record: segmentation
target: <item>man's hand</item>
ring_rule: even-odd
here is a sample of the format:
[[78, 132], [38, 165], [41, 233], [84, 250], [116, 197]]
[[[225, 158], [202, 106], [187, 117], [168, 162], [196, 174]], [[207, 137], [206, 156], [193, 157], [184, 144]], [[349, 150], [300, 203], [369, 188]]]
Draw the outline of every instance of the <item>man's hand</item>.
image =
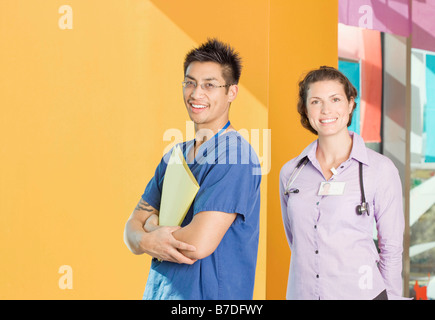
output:
[[193, 246], [175, 239], [172, 234], [175, 231], [180, 229], [181, 227], [177, 226], [173, 227], [159, 226], [155, 226], [151, 232], [145, 232], [140, 245], [144, 252], [158, 259], [159, 260], [177, 263], [192, 264], [197, 261], [195, 259], [191, 259], [182, 254], [179, 250], [191, 252], [195, 252], [196, 248]]

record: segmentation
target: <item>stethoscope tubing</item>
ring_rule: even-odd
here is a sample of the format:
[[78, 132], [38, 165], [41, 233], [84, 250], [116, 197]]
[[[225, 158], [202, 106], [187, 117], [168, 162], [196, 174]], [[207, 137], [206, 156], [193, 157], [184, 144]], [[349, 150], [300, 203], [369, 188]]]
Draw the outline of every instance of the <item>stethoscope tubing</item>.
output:
[[[290, 188], [297, 177], [301, 171], [308, 162], [309, 161], [308, 156], [304, 156], [298, 163], [290, 176], [286, 186], [284, 194], [287, 195], [291, 192], [297, 193], [300, 191], [296, 188], [293, 192]], [[369, 216], [369, 209], [367, 201], [366, 203], [363, 181], [363, 166], [361, 162], [359, 164], [359, 176], [361, 196], [361, 204], [356, 207], [357, 214], [361, 216], [364, 212]]]

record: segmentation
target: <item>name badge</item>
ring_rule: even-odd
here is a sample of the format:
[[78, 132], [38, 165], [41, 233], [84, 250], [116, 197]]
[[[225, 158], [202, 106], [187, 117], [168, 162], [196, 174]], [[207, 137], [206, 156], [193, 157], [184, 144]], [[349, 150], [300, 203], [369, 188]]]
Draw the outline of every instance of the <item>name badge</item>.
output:
[[326, 181], [321, 183], [319, 188], [318, 195], [324, 195], [322, 196], [331, 195], [342, 195], [344, 194], [345, 182], [330, 181]]

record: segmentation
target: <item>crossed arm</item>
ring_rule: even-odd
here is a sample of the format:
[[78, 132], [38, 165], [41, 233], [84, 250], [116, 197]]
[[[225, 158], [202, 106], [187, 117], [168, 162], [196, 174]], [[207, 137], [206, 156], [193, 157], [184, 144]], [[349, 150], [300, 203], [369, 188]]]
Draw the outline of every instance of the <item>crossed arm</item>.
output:
[[184, 227], [174, 227], [158, 226], [158, 211], [142, 199], [141, 199], [128, 220], [125, 227], [124, 236], [124, 240], [129, 249], [135, 254], [141, 254], [146, 253], [161, 260], [179, 263], [192, 264], [197, 260], [204, 258], [214, 252], [228, 229], [236, 218], [237, 213], [227, 213], [215, 211], [206, 211], [197, 213], [192, 220], [191, 223]]

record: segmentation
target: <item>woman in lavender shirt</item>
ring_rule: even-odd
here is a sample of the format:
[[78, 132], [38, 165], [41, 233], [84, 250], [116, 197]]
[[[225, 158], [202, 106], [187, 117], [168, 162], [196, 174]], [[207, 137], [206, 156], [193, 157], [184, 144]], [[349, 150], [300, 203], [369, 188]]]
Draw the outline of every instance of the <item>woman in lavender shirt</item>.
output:
[[[402, 260], [404, 221], [401, 181], [397, 169], [388, 158], [367, 148], [362, 138], [357, 134], [348, 130], [356, 104], [357, 91], [342, 73], [331, 67], [322, 67], [308, 73], [299, 84], [299, 97], [298, 108], [303, 126], [319, 136], [301, 154], [284, 165], [280, 174], [280, 193], [283, 221], [288, 242], [292, 253], [288, 280], [287, 299], [400, 299], [402, 295]], [[378, 235], [378, 249], [373, 239], [374, 224]]]

